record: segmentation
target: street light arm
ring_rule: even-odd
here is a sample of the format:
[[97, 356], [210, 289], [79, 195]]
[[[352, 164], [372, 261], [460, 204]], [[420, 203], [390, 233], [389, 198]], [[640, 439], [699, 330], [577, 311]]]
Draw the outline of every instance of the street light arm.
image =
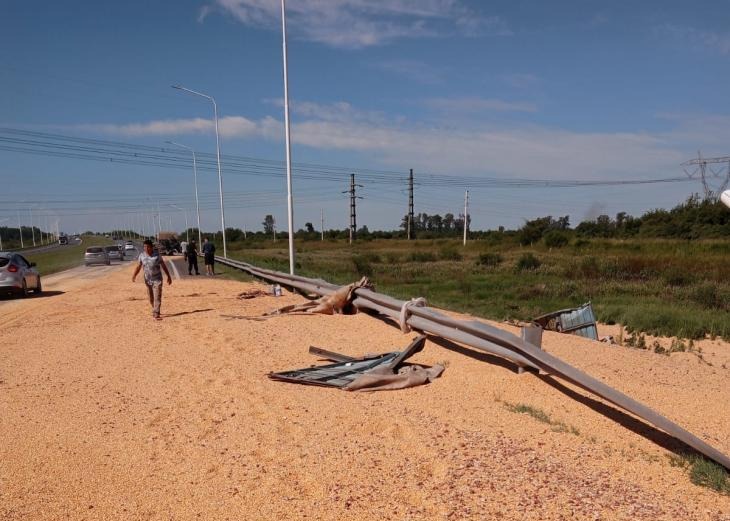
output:
[[193, 150], [192, 148], [186, 145], [181, 144], [173, 141], [168, 141], [170, 140], [164, 142], [167, 144], [170, 144], [176, 146], [186, 149], [192, 152]]
[[215, 104], [213, 97], [205, 94], [185, 87], [180, 85], [171, 85], [172, 88], [180, 90], [199, 96], [206, 98], [210, 100]]

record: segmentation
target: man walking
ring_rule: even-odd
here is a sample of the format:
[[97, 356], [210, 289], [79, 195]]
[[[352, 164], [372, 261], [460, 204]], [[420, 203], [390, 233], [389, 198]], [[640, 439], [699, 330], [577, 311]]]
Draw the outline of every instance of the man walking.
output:
[[206, 268], [206, 273], [209, 277], [215, 275], [214, 268], [215, 245], [206, 238], [203, 245], [202, 250], [204, 256], [204, 260]]
[[166, 273], [168, 286], [173, 283], [170, 274], [165, 264], [157, 253], [154, 253], [152, 240], [144, 240], [144, 250], [139, 254], [138, 261], [132, 279], [134, 283], [139, 272], [144, 267], [144, 278], [148, 293], [150, 303], [152, 307], [152, 315], [155, 320], [161, 320], [160, 311], [162, 295], [162, 287], [163, 283], [162, 274], [162, 270]]
[[191, 240], [187, 245], [185, 253], [188, 265], [188, 274], [192, 275], [193, 267], [195, 271], [195, 275], [199, 275], [198, 261], [197, 257], [198, 253], [195, 240]]

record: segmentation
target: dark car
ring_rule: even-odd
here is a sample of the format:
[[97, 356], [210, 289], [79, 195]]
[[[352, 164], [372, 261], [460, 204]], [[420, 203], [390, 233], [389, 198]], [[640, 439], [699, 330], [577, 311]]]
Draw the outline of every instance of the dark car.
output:
[[26, 297], [31, 289], [36, 294], [40, 294], [42, 290], [41, 276], [35, 267], [35, 263], [30, 262], [21, 255], [13, 252], [0, 252], [0, 292], [7, 293], [18, 293]]

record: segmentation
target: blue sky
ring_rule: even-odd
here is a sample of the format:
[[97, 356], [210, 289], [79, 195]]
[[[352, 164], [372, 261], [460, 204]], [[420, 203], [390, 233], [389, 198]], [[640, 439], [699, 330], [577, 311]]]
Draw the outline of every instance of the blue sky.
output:
[[[318, 228], [321, 208], [328, 227], [345, 228], [348, 221], [348, 172], [378, 171], [378, 178], [363, 176], [357, 223], [374, 229], [395, 228], [406, 210], [407, 196], [402, 179], [412, 167], [416, 177], [415, 212], [461, 212], [466, 178], [604, 180], [672, 178], [684, 175], [680, 163], [701, 152], [707, 157], [730, 155], [730, 104], [726, 98], [730, 77], [730, 1], [515, 1], [473, 2], [457, 0], [288, 0], [287, 10], [296, 228], [309, 221]], [[208, 154], [216, 149], [210, 102], [169, 88], [176, 83], [214, 96], [219, 106], [222, 154], [282, 162], [284, 157], [283, 103], [280, 3], [276, 0], [141, 1], [112, 2], [27, 0], [0, 4], [0, 127], [168, 148], [164, 141], [174, 140]], [[28, 208], [60, 223], [69, 231], [143, 222], [141, 215], [159, 203], [163, 221], [183, 229], [182, 213], [167, 204], [193, 209], [192, 168], [183, 161], [178, 169], [53, 157], [0, 149], [0, 225], [30, 220]], [[673, 206], [701, 187], [696, 181], [656, 185], [579, 188], [472, 188], [471, 211], [474, 228], [515, 227], [536, 216], [569, 214], [573, 223], [600, 213], [639, 213], [652, 208]], [[227, 225], [259, 230], [265, 213], [274, 214], [282, 230], [286, 228], [285, 181], [280, 165], [264, 176], [228, 169], [223, 164]], [[203, 230], [219, 227], [216, 172], [203, 171], [200, 176]], [[325, 180], [296, 177], [298, 163], [342, 166]], [[430, 174], [454, 176], [454, 183], [417, 184]]]

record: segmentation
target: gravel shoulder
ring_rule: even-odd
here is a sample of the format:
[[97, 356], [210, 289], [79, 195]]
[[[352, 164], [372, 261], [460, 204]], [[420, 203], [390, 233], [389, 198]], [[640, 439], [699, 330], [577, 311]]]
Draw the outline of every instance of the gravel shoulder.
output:
[[[306, 350], [311, 345], [355, 355], [403, 348], [413, 336], [371, 316], [282, 316], [263, 321], [232, 319], [223, 315], [252, 316], [304, 300], [296, 295], [239, 300], [235, 296], [258, 285], [204, 277], [185, 278], [163, 288], [163, 321], [153, 322], [142, 282], [131, 283], [132, 265], [126, 264], [89, 280], [59, 274], [55, 282], [43, 280], [52, 296], [0, 304], [0, 519], [14, 520], [97, 519], [270, 519], [367, 520], [399, 519], [515, 519], [730, 520], [730, 498], [691, 484], [685, 470], [669, 465], [675, 442], [651, 427], [576, 388], [545, 375], [518, 374], [509, 363], [453, 344], [429, 342], [412, 362], [447, 365], [444, 375], [430, 385], [393, 392], [359, 393], [274, 382], [266, 373], [318, 363]], [[691, 352], [663, 355], [546, 332], [543, 348], [649, 405], [719, 449], [730, 454], [729, 344], [719, 341], [703, 341], [704, 362]], [[553, 426], [511, 409], [520, 403], [548, 413]]]

